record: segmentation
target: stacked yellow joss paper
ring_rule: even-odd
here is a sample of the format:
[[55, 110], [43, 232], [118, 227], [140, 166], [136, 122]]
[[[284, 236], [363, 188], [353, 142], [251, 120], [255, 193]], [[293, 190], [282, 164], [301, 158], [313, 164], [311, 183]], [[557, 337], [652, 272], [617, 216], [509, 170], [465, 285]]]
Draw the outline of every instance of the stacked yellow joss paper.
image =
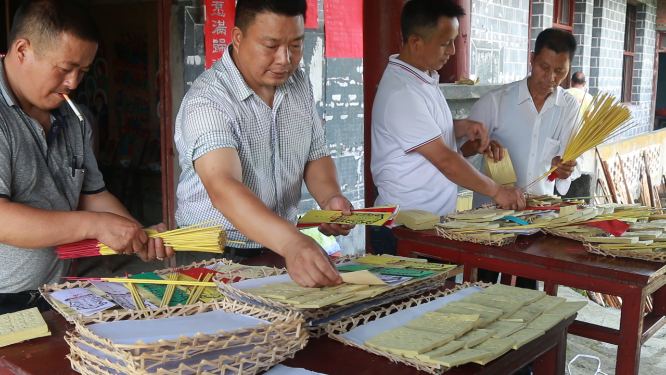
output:
[[250, 296], [257, 296], [298, 309], [318, 309], [329, 306], [343, 306], [374, 298], [387, 292], [410, 286], [417, 283], [426, 283], [442, 279], [447, 273], [457, 265], [439, 264], [392, 256], [379, 256], [370, 255], [354, 259], [352, 264], [340, 264], [337, 269], [341, 272], [343, 283], [333, 287], [313, 288], [301, 287], [293, 281], [274, 282], [251, 288], [245, 288], [239, 283], [242, 292]]
[[392, 355], [426, 363], [451, 367], [473, 362], [483, 365], [501, 356], [510, 350], [519, 348], [542, 335], [547, 331], [585, 306], [588, 302], [566, 302], [564, 298], [548, 296], [543, 292], [517, 288], [498, 284], [489, 287], [477, 293], [471, 293], [459, 301], [449, 302], [434, 310], [427, 312], [399, 327], [385, 331], [365, 341], [365, 346]]
[[41, 314], [37, 308], [33, 308], [22, 311], [0, 315], [0, 347], [2, 347], [39, 337], [50, 336], [51, 334], [48, 327]]
[[437, 233], [443, 237], [455, 240], [501, 246], [515, 241], [517, 235], [523, 234], [527, 235], [537, 233], [538, 229], [529, 228], [525, 227], [540, 216], [542, 212], [530, 210], [522, 211], [507, 210], [496, 208], [484, 208], [460, 213], [456, 213], [446, 216], [446, 221], [435, 226]]

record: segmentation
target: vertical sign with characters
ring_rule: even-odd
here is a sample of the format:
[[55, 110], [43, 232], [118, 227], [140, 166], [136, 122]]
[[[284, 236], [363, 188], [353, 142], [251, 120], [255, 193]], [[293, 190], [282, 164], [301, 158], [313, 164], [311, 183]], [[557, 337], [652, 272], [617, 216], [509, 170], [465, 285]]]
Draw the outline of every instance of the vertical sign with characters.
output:
[[231, 31], [234, 27], [235, 9], [235, 0], [205, 0], [205, 8], [206, 16], [205, 29], [206, 63], [206, 69], [209, 69], [215, 62], [221, 58], [228, 45], [231, 43]]

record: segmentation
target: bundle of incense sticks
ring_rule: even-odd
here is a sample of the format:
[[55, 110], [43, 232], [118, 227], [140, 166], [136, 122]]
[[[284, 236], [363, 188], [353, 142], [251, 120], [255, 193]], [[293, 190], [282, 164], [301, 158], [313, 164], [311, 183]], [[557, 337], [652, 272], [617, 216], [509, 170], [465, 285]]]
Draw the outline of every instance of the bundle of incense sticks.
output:
[[[195, 251], [202, 252], [223, 253], [227, 243], [238, 243], [242, 244], [242, 242], [227, 240], [226, 234], [221, 225], [215, 226], [203, 226], [215, 222], [213, 221], [183, 228], [159, 233], [155, 230], [143, 229], [149, 238], [161, 238], [166, 246], [170, 246], [176, 251]], [[114, 250], [96, 240], [83, 240], [77, 242], [58, 246], [56, 252], [60, 259], [67, 259], [87, 257], [102, 255], [113, 255], [117, 253]]]
[[[200, 298], [203, 292], [206, 287], [204, 286], [196, 286], [187, 301], [186, 304], [187, 305], [194, 303], [196, 303]], [[200, 275], [198, 279], [204, 282], [209, 282], [212, 277], [213, 277], [213, 273], [209, 273], [211, 274], [204, 275], [203, 280], [201, 280], [203, 275]]]
[[165, 280], [143, 279], [139, 279], [131, 278], [133, 279], [123, 278], [104, 278], [82, 277], [62, 277], [65, 279], [72, 281], [98, 281], [115, 282], [131, 284], [146, 284], [169, 285], [177, 285], [200, 286], [208, 287], [212, 286], [216, 286], [215, 282], [194, 281], [182, 280]]
[[[168, 306], [173, 296], [176, 286], [175, 284], [171, 284], [166, 287], [165, 292], [162, 299], [159, 307], [161, 307]], [[174, 268], [172, 273], [168, 276], [168, 279], [172, 281], [177, 281], [179, 277], [179, 273], [178, 275], [177, 269]]]
[[[611, 94], [605, 93], [597, 93], [594, 97], [593, 101], [587, 108], [574, 128], [564, 151], [562, 158], [562, 162], [574, 161], [588, 150], [616, 137], [636, 125], [631, 119], [632, 119], [630, 110]], [[554, 167], [537, 179], [520, 190], [526, 192], [532, 187], [545, 178], [552, 182], [558, 177], [555, 171], [558, 167]]]

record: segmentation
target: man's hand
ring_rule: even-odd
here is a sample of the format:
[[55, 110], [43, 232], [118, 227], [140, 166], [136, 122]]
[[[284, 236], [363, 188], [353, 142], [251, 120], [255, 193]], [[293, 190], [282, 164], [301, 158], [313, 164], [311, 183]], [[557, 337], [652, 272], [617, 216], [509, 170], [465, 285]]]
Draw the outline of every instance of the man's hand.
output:
[[526, 204], [525, 198], [523, 193], [518, 188], [499, 185], [498, 192], [491, 198], [502, 207], [507, 209], [516, 210], [523, 210]]
[[504, 159], [504, 149], [498, 141], [490, 141], [488, 146], [484, 153], [488, 155], [488, 157], [493, 159], [495, 163]]
[[[351, 215], [353, 206], [348, 199], [341, 195], [335, 195], [326, 200], [322, 205], [322, 210], [338, 211], [342, 211], [343, 215]], [[348, 235], [355, 225], [345, 225], [324, 223], [319, 226], [319, 231], [328, 236]]]
[[[168, 246], [165, 247], [162, 239], [158, 237], [156, 238], [148, 238], [147, 249], [148, 250], [137, 253], [141, 258], [142, 260], [146, 262], [158, 260], [162, 260], [165, 258], [172, 258], [175, 254], [173, 248]], [[155, 230], [159, 233], [165, 232], [167, 228], [165, 223], [161, 223], [148, 228]]]
[[100, 212], [96, 225], [97, 229], [95, 237], [98, 241], [112, 249], [119, 255], [125, 254], [129, 255], [146, 251], [148, 240], [147, 236], [139, 224], [121, 216], [110, 213]]
[[[488, 130], [484, 124], [475, 121], [464, 119], [466, 120], [458, 120], [454, 121], [454, 129], [456, 138], [461, 138], [466, 135], [469, 139], [477, 148], [477, 153], [484, 153], [487, 148], [490, 141]], [[478, 144], [474, 142], [478, 140]]]
[[577, 161], [569, 161], [565, 163], [562, 163], [562, 158], [558, 156], [552, 159], [551, 167], [557, 167], [557, 169], [553, 172], [557, 174], [559, 179], [565, 179], [569, 178], [574, 171], [577, 165]]
[[288, 250], [285, 256], [286, 264], [290, 277], [298, 284], [305, 287], [334, 286], [340, 284], [342, 281], [335, 267], [326, 253], [313, 238], [300, 234], [296, 239], [287, 245]]

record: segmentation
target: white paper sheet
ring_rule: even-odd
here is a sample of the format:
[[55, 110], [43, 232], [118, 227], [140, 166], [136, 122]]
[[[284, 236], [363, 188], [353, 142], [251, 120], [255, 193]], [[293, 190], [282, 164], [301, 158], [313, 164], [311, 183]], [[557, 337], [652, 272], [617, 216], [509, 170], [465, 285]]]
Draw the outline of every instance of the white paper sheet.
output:
[[391, 329], [403, 326], [410, 321], [422, 316], [427, 312], [435, 310], [453, 301], [458, 301], [465, 297], [474, 293], [477, 293], [483, 289], [479, 287], [470, 287], [449, 295], [421, 305], [406, 309], [360, 326], [340, 336], [359, 345], [364, 345], [365, 341], [381, 333]]
[[115, 307], [115, 304], [96, 294], [84, 288], [74, 288], [50, 293], [50, 296], [69, 306], [86, 316], [90, 316], [102, 311]]
[[270, 370], [263, 374], [266, 375], [327, 375], [325, 374], [319, 373], [300, 368], [293, 368], [278, 364]]
[[376, 274], [377, 277], [383, 281], [389, 286], [396, 286], [407, 282], [411, 280], [412, 278], [413, 277], [397, 276], [378, 274]]
[[[137, 309], [132, 298], [131, 291], [122, 284], [118, 283], [99, 281], [91, 281], [92, 285], [103, 292], [115, 302], [123, 308], [127, 310], [135, 310]], [[142, 298], [145, 306], [156, 309], [158, 307], [147, 300]]]
[[135, 344], [138, 340], [148, 344], [161, 340], [174, 340], [181, 336], [194, 337], [197, 333], [208, 334], [213, 334], [221, 330], [228, 332], [242, 328], [254, 328], [261, 323], [270, 324], [266, 321], [248, 316], [218, 310], [196, 315], [136, 321], [117, 321], [100, 323], [89, 325], [88, 328], [100, 337], [108, 339], [117, 344]]

